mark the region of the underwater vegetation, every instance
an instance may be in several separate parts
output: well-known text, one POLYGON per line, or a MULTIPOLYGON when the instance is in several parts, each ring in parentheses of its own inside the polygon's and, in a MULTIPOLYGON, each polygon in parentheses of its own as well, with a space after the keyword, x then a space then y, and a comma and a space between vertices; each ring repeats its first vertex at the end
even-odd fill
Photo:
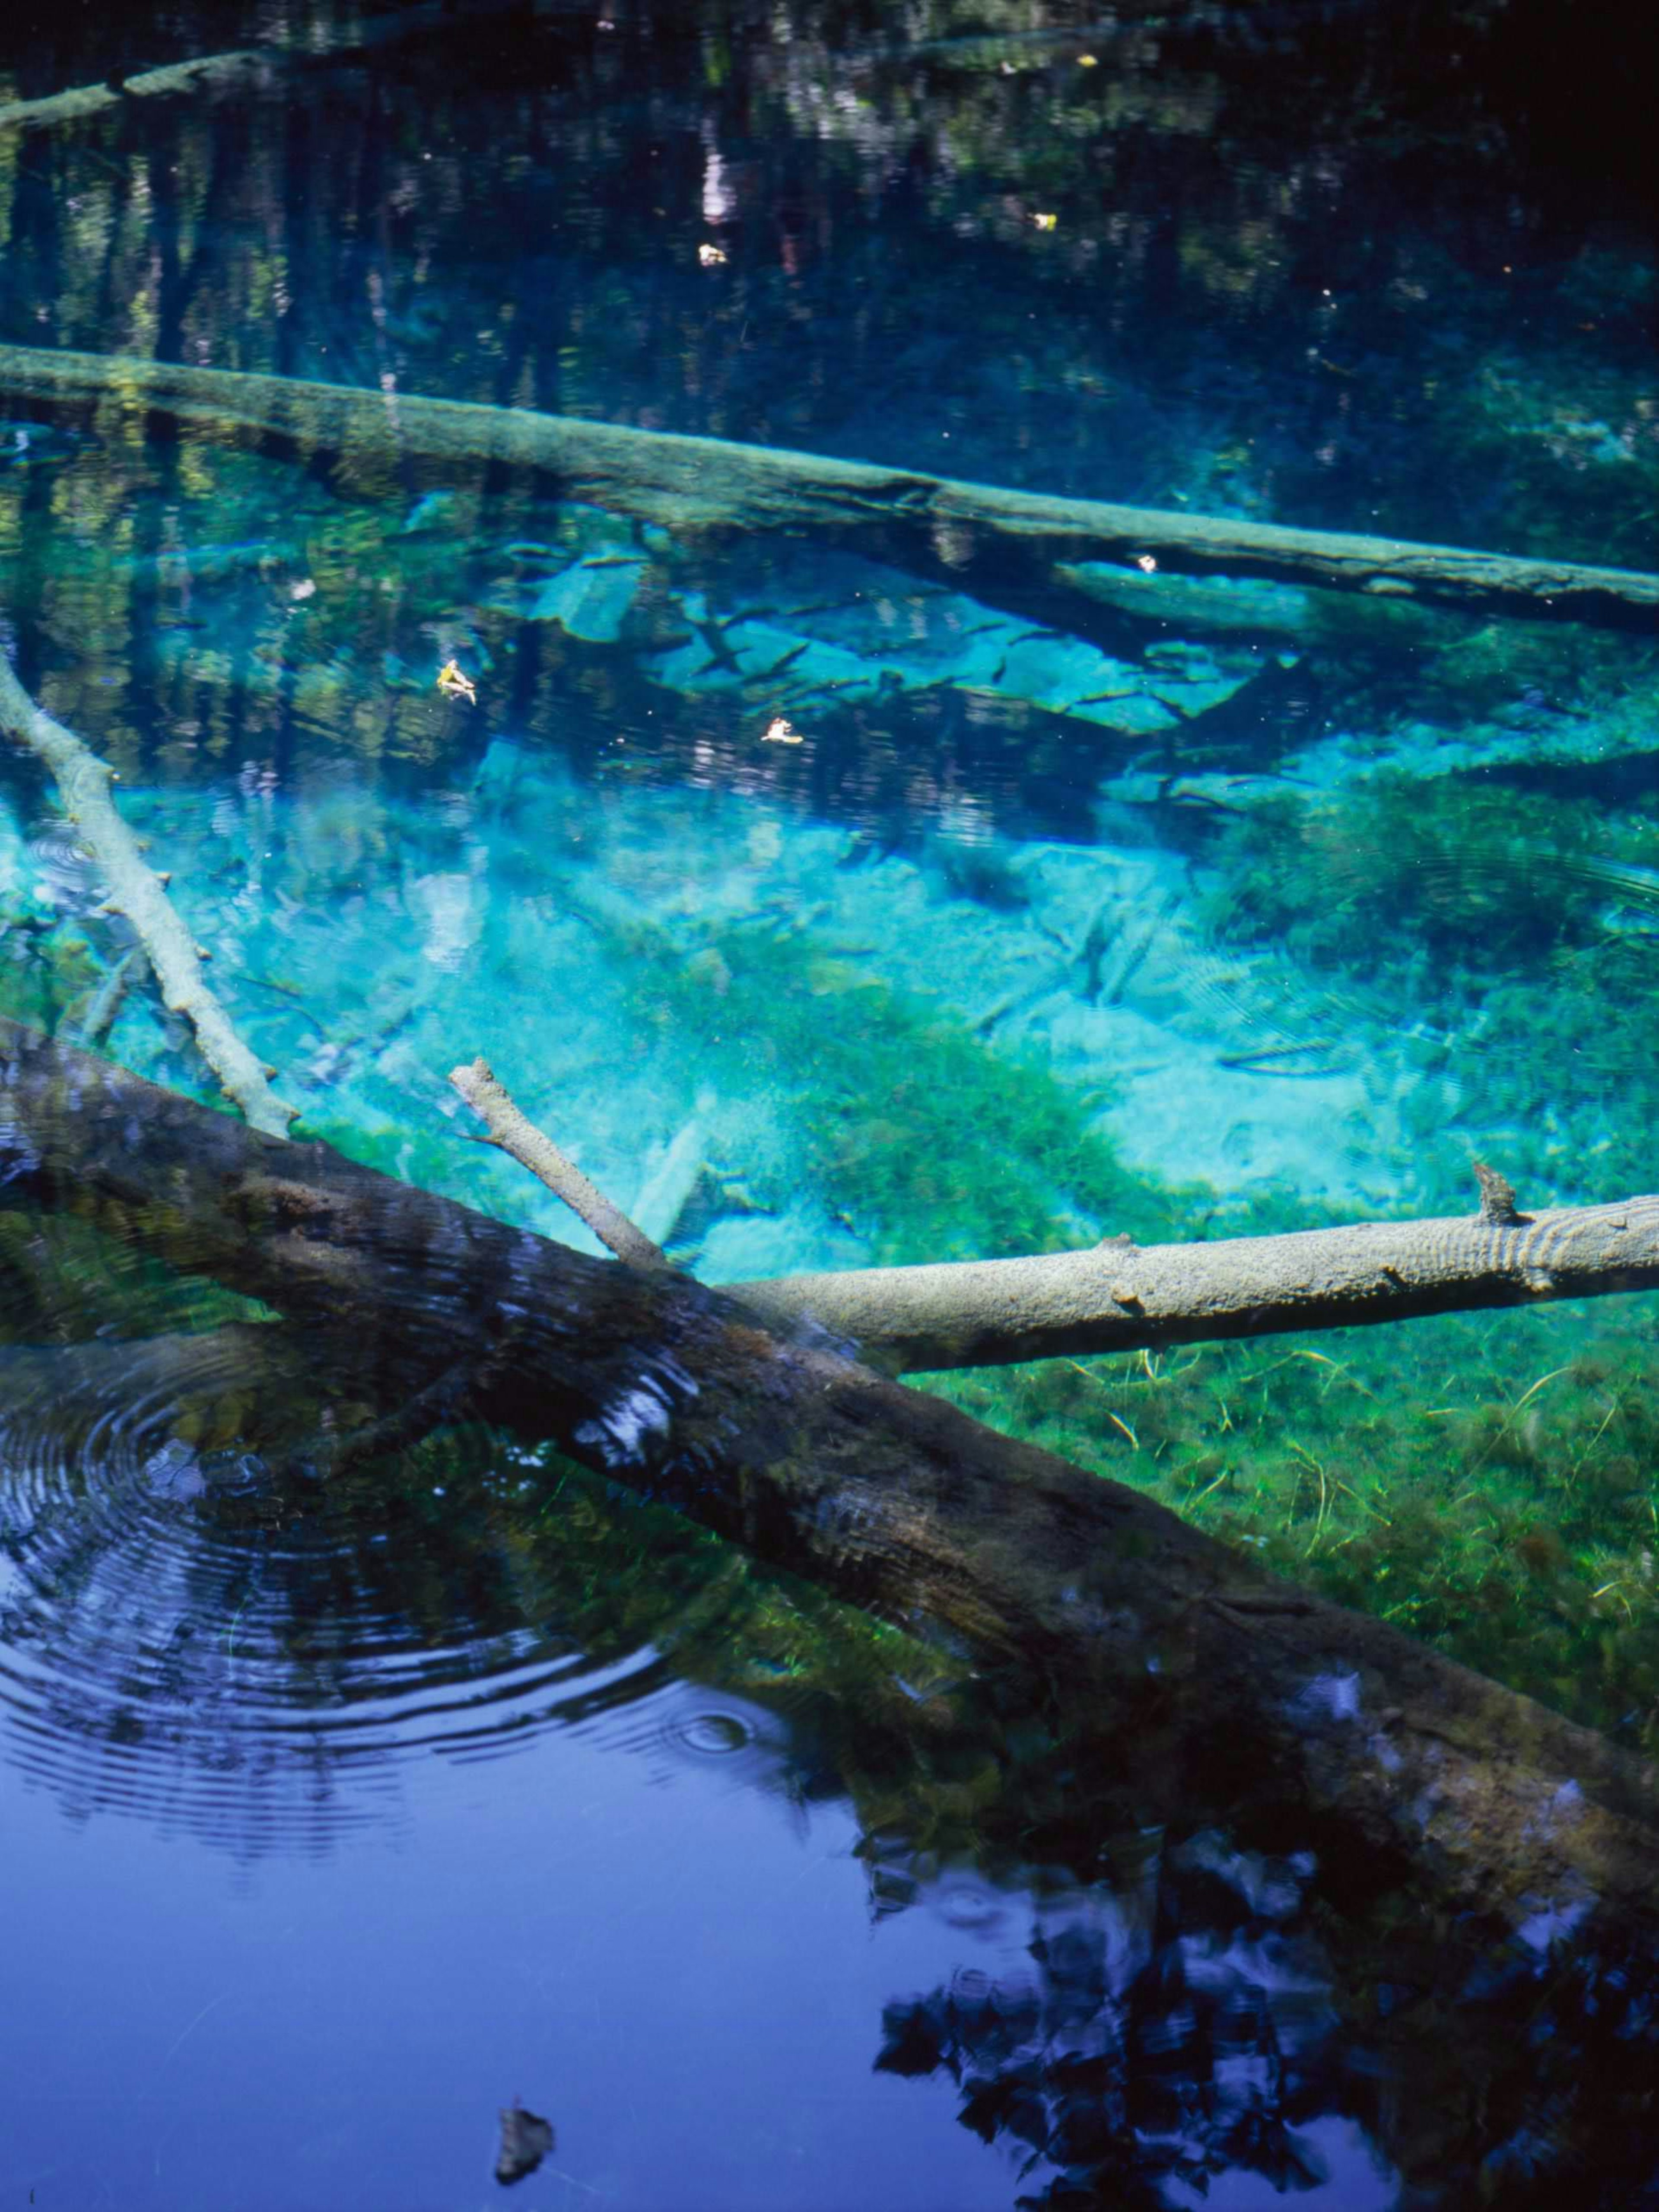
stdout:
POLYGON ((854 1225, 880 1265, 1048 1250, 1122 1229, 1146 1239, 1168 1232, 1182 1213, 1183 1194, 1153 1188, 1126 1171, 1097 1126, 1099 1103, 1062 1090, 1041 1066, 990 1053, 961 1018, 787 932, 763 925, 712 932, 707 949, 687 961, 657 1003, 715 1051, 738 1054, 748 1080, 777 1089, 788 1102, 814 1187, 854 1225))
POLYGON ((1618 1317, 1568 1311, 1417 1321, 1390 1329, 1036 1366, 932 1382, 975 1415, 1130 1483, 1322 1595, 1394 1621, 1479 1669, 1628 1741, 1659 1742, 1659 1508, 1654 1474, 1659 1461, 1659 1332, 1635 1299, 1618 1317))
MULTIPOLYGON (((486 112, 505 143, 538 124, 489 102, 465 113, 413 53, 392 64, 386 159, 445 129, 389 217, 389 274, 355 263, 273 317, 283 268, 261 249, 222 303, 205 261, 145 328, 161 353, 872 453, 1098 493, 1349 522, 1645 564, 1656 497, 1651 366, 1628 343, 1647 308, 1595 255, 1543 243, 1518 274, 1548 337, 1522 360, 1471 320, 1455 344, 1401 375, 1450 289, 1488 244, 1432 191, 1383 243, 1355 245, 1343 298, 1297 307, 1317 352, 1292 404, 1262 405, 1285 325, 1325 244, 1301 176, 1222 209, 1166 198, 1197 144, 1260 143, 1264 110, 1193 52, 1115 33, 1109 67, 1017 10, 927 7, 902 54, 866 24, 843 52, 816 18, 745 61, 722 33, 700 47, 628 46, 679 172, 669 266, 615 187, 624 140, 584 125, 619 64, 579 41, 549 112, 570 161, 526 161, 501 237, 560 234, 582 283, 560 296, 556 328, 516 244, 510 286, 495 250, 453 250, 486 112), (853 212, 876 149, 925 234, 975 242, 986 343, 954 359, 930 258, 883 266, 890 235, 853 212), (733 207, 787 210, 766 229, 726 228, 718 264, 696 261, 710 96, 747 70, 762 120, 726 149, 733 207), (1580 376, 1570 333, 1588 317, 1622 333, 1625 357, 1580 376), (1170 315, 1123 314, 1141 301, 1156 219, 1170 315), (846 363, 884 360, 884 419, 863 411, 846 363), (403 246, 450 258, 443 283, 406 282, 403 246)), ((90 436, 21 426, 0 475, 8 606, 56 708, 119 765, 134 790, 189 793, 246 764, 286 786, 345 762, 392 791, 427 781, 464 812, 493 735, 528 728, 599 784, 744 777, 798 813, 842 821, 882 856, 970 786, 974 834, 929 834, 943 895, 1018 918, 1026 888, 993 832, 1027 795, 971 788, 994 747, 1037 763, 1085 837, 1088 777, 1131 765, 1139 741, 1158 772, 1270 768, 1337 715, 1508 721, 1518 750, 1555 716, 1638 751, 1658 696, 1650 649, 1573 632, 1437 620, 1401 605, 1258 594, 1203 647, 1130 596, 1073 635, 872 563, 756 562, 474 476, 433 479, 349 455, 298 469, 192 432, 152 443, 131 413, 101 410, 90 436), (732 735, 787 710, 813 741, 757 767, 732 735)), ((1653 1328, 1643 1307, 1415 1324, 1390 1332, 1143 1359, 1058 1363, 939 1385, 979 1414, 1144 1486, 1328 1594, 1387 1614, 1509 1681, 1646 1741, 1657 1705, 1653 1328)), ((1220 949, 1273 950, 1351 1014, 1339 1043, 1362 1060, 1391 1006, 1434 1082, 1407 1103, 1414 1196, 1474 1209, 1468 1162, 1494 1152, 1526 1205, 1651 1185, 1659 1091, 1650 1048, 1659 838, 1642 808, 1540 772, 1376 775, 1147 823, 1191 859, 1199 913, 1220 949)), ((1040 1045, 1012 1044, 819 930, 811 915, 605 919, 593 968, 628 965, 626 1054, 678 1063, 676 1110, 692 1112, 698 1081, 766 1094, 773 1126, 708 1167, 745 1205, 780 1209, 797 1186, 873 1259, 894 1263, 1315 1224, 1287 1186, 1219 1197, 1127 1165, 1102 1115, 1120 1087, 1060 1081, 1040 1045)), ((78 237, 60 273, 44 232, 20 232, 14 320, 32 340, 31 283, 58 343, 100 340, 112 301, 142 291, 145 216, 70 137, 40 149, 52 185, 77 188, 78 237)), ((54 901, 5 876, 0 1009, 52 1031, 86 1013, 124 951, 70 850, 54 901)), ((359 1158, 477 1202, 512 1203, 457 1165, 452 1132, 319 1076, 307 1124, 359 1158)), ((384 890, 401 864, 390 823, 342 801, 283 888, 328 898, 384 890)), ((1370 98, 1340 136, 1352 143, 1319 190, 1355 210, 1403 146, 1387 138, 1370 98)), ((363 1055, 389 1006, 363 976, 312 1015, 313 1051, 363 1055)), ((192 1085, 183 1038, 131 1008, 112 1048, 192 1085)), ((234 234, 259 211, 255 166, 240 139, 225 149, 220 196, 234 234)), ((1283 93, 1313 112, 1341 75, 1328 54, 1283 93)), ((551 866, 500 905, 560 904, 568 885, 551 866)), ((180 884, 181 904, 252 897, 244 884, 180 884)), ((573 856, 585 825, 540 825, 541 852, 573 856)), ((296 1028, 291 978, 249 975, 296 1028)), ((295 113, 292 149, 314 151, 318 117, 295 113)), ((1483 140, 1476 166, 1504 171, 1513 150, 1483 140)), ((31 1264, 20 1231, 3 1256, 21 1284, 31 1264)))
POLYGON ((1507 1170, 1535 1204, 1644 1189, 1652 1177, 1650 1133, 1659 1113, 1659 1081, 1645 1043, 1659 963, 1659 832, 1650 812, 1499 775, 1424 780, 1381 775, 1353 788, 1311 798, 1281 795, 1228 823, 1209 849, 1205 903, 1210 926, 1224 941, 1285 943, 1334 993, 1411 1009, 1425 1062, 1448 1071, 1456 1104, 1449 1121, 1427 1121, 1418 1133, 1426 1167, 1448 1197, 1465 1185, 1474 1132, 1501 1132, 1507 1170))
MULTIPOLYGON (((1389 1617, 1489 1673, 1631 1741, 1659 1740, 1655 1318, 1643 1300, 1115 1359, 1073 1361, 939 1380, 936 1387, 980 1417, 1134 1485, 1323 1594, 1389 1617)), ((1285 943, 1340 1001, 1343 987, 1420 1009, 1429 1055, 1475 1030, 1481 1048, 1456 1060, 1461 1124, 1423 1127, 1423 1182, 1448 1212, 1475 1210, 1468 1160, 1501 1133, 1500 1164, 1527 1203, 1614 1195, 1651 1182, 1646 1137, 1659 1118, 1644 1012, 1659 838, 1644 823, 1520 787, 1384 780, 1315 798, 1284 798, 1229 820, 1206 842, 1201 862, 1216 938, 1285 943), (1537 1085, 1558 1052, 1575 1088, 1553 1116, 1537 1085), (1593 1154, 1577 1134, 1600 1126, 1593 1154)), ((599 917, 626 987, 626 1031, 680 1065, 688 1103, 699 1081, 770 1102, 773 1133, 720 1166, 763 1211, 806 1187, 877 1261, 898 1262, 1053 1249, 1127 1231, 1144 1243, 1207 1233, 1216 1197, 1129 1169, 1100 1123, 1103 1099, 1059 1081, 1035 1049, 1001 1050, 939 999, 907 991, 886 965, 826 943, 809 914, 686 909, 671 922, 638 901, 599 917)), ((69 1019, 103 969, 89 949, 106 926, 81 909, 91 895, 73 876, 64 917, 15 896, 1 973, 8 1009, 50 1029, 69 1019)), ((447 1125, 396 1112, 389 1093, 379 1113, 319 1105, 306 1126, 371 1165, 495 1206, 461 1181, 447 1125)), ((21 1230, 7 1240, 8 1266, 86 1282, 108 1257, 56 1240, 44 1259, 21 1230)), ((1227 1205, 1227 1231, 1316 1225, 1318 1209, 1263 1188, 1227 1205)), ((344 845, 304 848, 301 865, 327 872, 379 865, 372 822, 344 845)), ((180 1037, 157 1073, 196 1083, 180 1037)), ((568 828, 540 828, 555 885, 568 828)), ((207 1303, 185 1326, 235 1316, 207 1303)))

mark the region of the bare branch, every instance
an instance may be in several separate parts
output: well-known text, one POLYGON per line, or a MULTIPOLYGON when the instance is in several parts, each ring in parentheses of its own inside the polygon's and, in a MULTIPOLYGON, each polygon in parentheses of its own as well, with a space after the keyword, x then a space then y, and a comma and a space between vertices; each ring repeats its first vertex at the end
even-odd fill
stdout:
POLYGON ((113 771, 73 732, 34 703, 0 654, 0 725, 34 752, 53 775, 66 812, 107 881, 109 903, 130 920, 147 953, 169 1011, 183 1013, 191 1024, 203 1055, 251 1125, 268 1134, 283 1137, 299 1109, 283 1104, 270 1089, 264 1067, 240 1037, 202 975, 202 956, 109 794, 113 771))
POLYGON ((1139 1248, 1122 1240, 1075 1252, 988 1261, 853 1271, 731 1284, 729 1291, 775 1327, 808 1315, 878 1363, 904 1372, 1006 1364, 1054 1356, 1123 1352, 1197 1341, 1394 1322, 1448 1311, 1494 1309, 1659 1287, 1659 1195, 1638 1196, 1613 1204, 1518 1214, 1507 1182, 1486 1171, 1508 1195, 1504 1208, 1483 1185, 1483 1212, 1469 1216, 1352 1224, 1285 1235, 1139 1248))
MULTIPOLYGON (((1528 1304, 1659 1286, 1659 1195, 1526 1216, 1517 1210, 1512 1185, 1484 1162, 1474 1163, 1481 1209, 1473 1216, 1358 1224, 1278 1236, 1139 1248, 1123 1237, 1079 1252, 741 1280, 723 1286, 771 1326, 787 1330, 810 1318, 885 1372, 935 1371, 1401 1320, 1439 1313, 1528 1304)), ((496 1140, 573 1207, 611 1250, 641 1266, 671 1264, 523 1115, 481 1060, 452 1073, 450 1082, 488 1122, 496 1140)))
POLYGON ((592 1184, 553 1142, 523 1115, 482 1057, 453 1070, 448 1079, 453 1087, 488 1125, 491 1140, 513 1156, 575 1212, 611 1251, 629 1265, 648 1269, 672 1271, 663 1252, 592 1184))

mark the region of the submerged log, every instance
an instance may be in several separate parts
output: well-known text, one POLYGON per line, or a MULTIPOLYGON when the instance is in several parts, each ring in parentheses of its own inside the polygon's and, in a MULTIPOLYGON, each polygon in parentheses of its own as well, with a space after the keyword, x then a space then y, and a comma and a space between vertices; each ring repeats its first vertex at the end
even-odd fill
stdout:
MULTIPOLYGON (((254 47, 217 52, 50 94, 0 103, 0 134, 52 126, 105 113, 128 100, 172 98, 205 90, 251 87, 285 69, 315 68, 320 61, 355 57, 394 40, 449 27, 453 13, 441 0, 428 0, 339 27, 329 27, 312 19, 285 34, 275 26, 264 42, 254 47)), ((473 15, 516 4, 518 0, 470 0, 473 15)))
POLYGON ((1098 1715, 1092 1758, 1120 1761, 1143 1787, 1148 1817, 1218 1796, 1287 1819, 1379 1888, 1408 1875, 1442 1903, 1518 1925, 1544 1908, 1569 1914, 1600 1905, 1650 1932, 1659 1920, 1659 1776, 1596 1735, 1370 1620, 1286 1585, 1133 1491, 993 1432, 945 1403, 881 1378, 814 1332, 775 1335, 738 1302, 675 1274, 597 1261, 354 1164, 325 1145, 270 1138, 96 1059, 0 1024, 0 1195, 9 1206, 77 1215, 185 1271, 247 1293, 354 1352, 361 1398, 392 1408, 427 1390, 445 1407, 496 1421, 666 1503, 758 1554, 989 1668, 1012 1668, 1098 1715))
POLYGON ((1085 1250, 1008 1259, 824 1273, 737 1284, 730 1287, 775 1328, 808 1315, 896 1372, 1010 1364, 1059 1355, 1099 1354, 1328 1328, 1372 1325, 1454 1311, 1490 1310, 1659 1288, 1659 1194, 1499 1219, 1486 1210, 1464 1217, 1347 1224, 1319 1231, 1147 1247, 1113 1240, 1085 1250))
POLYGON ((504 408, 118 356, 0 345, 0 389, 17 398, 60 405, 107 400, 203 425, 219 436, 253 432, 291 441, 302 451, 425 457, 441 463, 501 463, 556 477, 567 495, 682 532, 723 530, 831 534, 962 577, 980 557, 1025 587, 1079 589, 1063 570, 1074 562, 1113 562, 1138 575, 1151 563, 1177 573, 1263 578, 1491 614, 1566 619, 1650 633, 1659 626, 1659 574, 1109 503, 969 483, 873 464, 504 408))
MULTIPOLYGON (((770 1326, 788 1330, 806 1321, 856 1345, 861 1356, 892 1373, 935 1371, 1389 1322, 1659 1288, 1659 1196, 1638 1196, 1611 1205, 1521 1212, 1511 1185, 1485 1162, 1473 1164, 1481 1203, 1473 1216, 1346 1224, 1316 1231, 1140 1248, 1125 1235, 1083 1249, 1000 1260, 851 1270, 738 1281, 725 1287, 770 1326)), ((449 1081, 489 1123, 491 1139, 565 1200, 612 1250, 637 1264, 665 1266, 664 1256, 528 1121, 482 1060, 453 1071, 449 1081)))
POLYGON ((300 1110, 281 1102, 270 1090, 265 1069, 243 1042, 203 975, 204 950, 195 944, 168 896, 165 881, 143 860, 140 844, 114 805, 110 789, 114 772, 76 734, 37 706, 0 654, 0 726, 32 750, 52 775, 66 813, 105 878, 107 903, 125 915, 140 939, 169 1011, 183 1014, 191 1025, 200 1050, 223 1088, 256 1128, 280 1137, 300 1110))

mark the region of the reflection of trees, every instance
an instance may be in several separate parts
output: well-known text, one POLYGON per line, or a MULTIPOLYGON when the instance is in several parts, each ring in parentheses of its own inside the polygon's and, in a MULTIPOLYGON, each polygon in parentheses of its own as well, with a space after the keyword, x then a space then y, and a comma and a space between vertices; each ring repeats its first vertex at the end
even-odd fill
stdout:
MULTIPOLYGON (((830 448, 1123 497, 1291 501, 1304 520, 1352 523, 1362 495, 1382 529, 1421 537, 1468 536, 1457 500, 1492 489, 1444 481, 1432 347, 1448 316, 1504 334, 1509 300, 1465 281, 1535 254, 1547 302, 1579 240, 1583 184, 1527 166, 1529 138, 1551 138, 1548 74, 1514 81, 1495 112, 1482 71, 1506 67, 1504 9, 1464 10, 1462 68, 1430 73, 1391 9, 1269 28, 1248 8, 1103 36, 1086 70, 1063 10, 908 9, 903 40, 857 7, 626 11, 605 32, 590 15, 452 22, 376 54, 283 75, 277 98, 240 88, 123 106, 70 131, 33 133, 10 173, 0 327, 25 342, 124 345, 167 358, 447 393, 830 448), (697 263, 711 206, 727 258, 714 272, 697 263), (966 307, 981 343, 955 341, 966 307)), ((1606 553, 1607 483, 1581 526, 1606 553)), ((1556 338, 1581 346, 1564 298, 1556 338)), ((344 9, 316 9, 323 43, 344 9)))
MULTIPOLYGON (((1030 1971, 998 1978, 965 1969, 942 1989, 886 2007, 878 2069, 908 2077, 947 2072, 960 2087, 960 2123, 1016 2154, 1035 2192, 1018 2202, 1056 2212, 1164 2207, 1171 2184, 1200 2192, 1227 2172, 1258 2175, 1280 2191, 1351 2183, 1378 2163, 1396 2170, 1401 2203, 1620 2207, 1650 2201, 1659 2185, 1659 2142, 1650 2122, 1651 2071, 1659 2036, 1659 1960, 1617 1948, 1574 1949, 1571 1914, 1543 1915, 1512 1937, 1413 1916, 1397 1898, 1382 1911, 1351 1911, 1310 1853, 1283 1857, 1243 1850, 1210 1830, 1171 1848, 1151 1831, 1118 1852, 1115 1877, 1090 1889, 1039 1876, 1030 1971)), ((887 1881, 904 1889, 900 1856, 878 1871, 887 1881)))
POLYGON ((1306 1906, 1313 1863, 1263 1860, 1205 1835, 1166 1855, 1152 1845, 1142 1851, 1138 1879, 1039 1903, 1030 1976, 999 1980, 969 1972, 930 1996, 888 2006, 878 2068, 908 2076, 946 2070, 961 2087, 961 2124, 1020 2153, 1027 2174, 1043 2164, 1055 2171, 1025 2203, 1058 2208, 1099 2203, 1125 2209, 1160 2207, 1170 2179, 1200 2189, 1230 2169, 1259 2173, 1280 2190, 1306 2187, 1326 2178, 1321 2151, 1301 2130, 1313 2118, 1352 2110, 1329 1962, 1310 1933, 1306 1906))

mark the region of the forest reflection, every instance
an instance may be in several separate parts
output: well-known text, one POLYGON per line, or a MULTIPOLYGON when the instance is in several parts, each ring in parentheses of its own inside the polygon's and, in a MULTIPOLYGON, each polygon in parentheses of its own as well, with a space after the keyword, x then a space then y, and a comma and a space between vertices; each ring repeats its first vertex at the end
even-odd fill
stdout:
MULTIPOLYGON (((1416 44, 1360 10, 1209 9, 1096 24, 1058 6, 880 7, 471 9, 364 56, 349 9, 224 8, 224 45, 269 44, 269 64, 172 96, 118 92, 172 33, 123 12, 96 69, 119 96, 69 123, 0 128, 0 338, 194 363, 796 446, 1048 489, 1650 563, 1654 424, 1618 370, 1650 344, 1653 305, 1602 250, 1618 230, 1584 204, 1626 157, 1617 131, 1553 175, 1538 168, 1580 64, 1498 123, 1433 25, 1416 44)), ((1406 2202, 1628 2203, 1655 2183, 1647 2098, 1659 2002, 1655 1962, 1540 1920, 1519 1934, 1455 1919, 1389 1866, 1337 1866, 1266 1777, 1165 1772, 1054 1685, 1014 1686, 759 1570, 663 1511, 495 1431, 455 1428, 318 1476, 317 1438, 352 1425, 354 1346, 319 1345, 241 1302, 183 1290, 81 1227, 0 1215, 0 1757, 80 1823, 103 1813, 191 1835, 238 1859, 334 1852, 400 1820, 402 1778, 416 1762, 513 1757, 563 1729, 648 1760, 710 1760, 788 1807, 847 1803, 862 1835, 873 1910, 1030 1917, 1030 1967, 896 1995, 870 2039, 881 2070, 957 2081, 964 2125, 1012 2154, 1038 2204, 1164 2204, 1234 2173, 1286 2191, 1330 2184, 1333 2155, 1402 2177, 1406 2202)), ((198 426, 165 428, 118 395, 90 422, 0 426, 0 543, 20 670, 113 762, 201 799, 227 849, 227 903, 282 874, 320 929, 375 866, 465 889, 460 865, 376 788, 431 778, 434 818, 463 820, 483 724, 433 691, 427 665, 463 650, 521 724, 594 774, 614 732, 644 732, 660 700, 628 649, 521 616, 571 518, 505 473, 230 448, 198 426)), ((1068 827, 1054 791, 1090 783, 1075 732, 1042 734, 1036 715, 921 695, 832 726, 811 766, 763 746, 743 787, 854 823, 854 866, 954 807, 983 860, 963 896, 996 904, 994 823, 1068 827)), ((52 911, 8 915, 9 1010, 74 1035, 108 983, 85 938, 100 887, 58 822, 33 837, 52 911)), ((0 46, 0 99, 34 100, 86 81, 86 53, 49 23, 25 57, 0 46)), ((693 788, 713 781, 729 715, 691 702, 653 745, 693 788)), ((1532 51, 1534 9, 1462 9, 1456 35, 1486 65, 1532 51)), ((276 963, 241 980, 338 1055, 276 963)), ((1261 688, 1286 724, 1310 715, 1317 677, 1271 669, 1261 688)), ((721 574, 726 548, 674 550, 677 602, 721 574)), ((28 821, 41 788, 12 762, 0 771, 28 821)), ((740 978, 724 961, 698 971, 725 1006, 740 978)))
MULTIPOLYGON (((1553 88, 1536 82, 1502 125, 1479 88, 1527 50, 1529 9, 1463 10, 1454 58, 1354 9, 1203 10, 1081 24, 1069 9, 935 4, 891 11, 476 9, 354 49, 344 9, 225 10, 226 45, 266 41, 264 76, 117 104, 53 128, 0 130, 0 334, 16 343, 113 350, 822 449, 1050 489, 1353 526, 1455 542, 1551 524, 1551 552, 1636 563, 1642 510, 1609 480, 1595 521, 1576 513, 1572 425, 1559 455, 1515 437, 1516 416, 1548 411, 1535 357, 1577 362, 1584 409, 1624 435, 1609 361, 1647 345, 1652 307, 1596 255, 1618 237, 1615 201, 1595 236, 1582 221, 1588 139, 1553 173, 1531 157, 1555 128, 1553 88), (1533 366, 1506 360, 1501 337, 1524 307, 1533 366), (976 343, 947 335, 966 316, 976 343)), ((10 73, 23 98, 72 81, 77 59, 45 38, 10 73)))

